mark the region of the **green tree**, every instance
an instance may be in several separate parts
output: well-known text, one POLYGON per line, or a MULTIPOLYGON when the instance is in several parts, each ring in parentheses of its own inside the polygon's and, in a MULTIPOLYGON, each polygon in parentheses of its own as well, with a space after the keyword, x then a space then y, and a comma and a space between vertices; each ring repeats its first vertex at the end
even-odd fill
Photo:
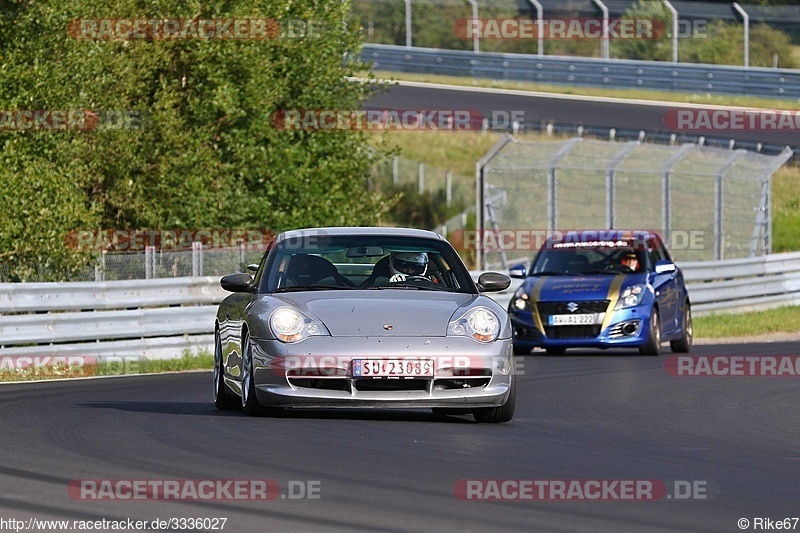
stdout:
MULTIPOLYGON (((743 25, 739 23, 727 23, 723 21, 714 21, 708 25, 706 36, 692 39, 687 43, 687 54, 690 62, 735 65, 742 65, 744 60, 744 44, 743 25)), ((773 67, 773 54, 778 54, 780 68, 798 68, 797 61, 792 57, 791 44, 789 37, 785 33, 766 24, 758 24, 751 27, 750 34, 750 66, 757 67, 773 67)))
POLYGON ((0 110, 122 110, 138 112, 146 118, 141 129, 80 131, 3 131, 0 124, 0 261, 16 278, 29 279, 44 267, 49 278, 61 280, 93 259, 65 248, 63 234, 79 229, 265 228, 276 231, 296 227, 374 223, 389 208, 384 198, 366 191, 369 163, 365 131, 282 131, 271 124, 272 113, 282 110, 359 109, 369 87, 345 81, 362 66, 342 60, 360 49, 360 28, 345 22, 350 8, 348 3, 313 0, 186 2, 179 0, 49 0, 41 2, 3 3, 0 9, 0 110), (318 21, 314 37, 259 40, 80 40, 67 34, 68 23, 75 19, 129 19, 248 18, 318 21))
POLYGON ((778 54, 778 68, 796 68, 800 67, 797 59, 792 53, 792 45, 791 38, 786 33, 767 24, 761 23, 752 27, 750 33, 750 61, 752 66, 767 67, 773 67, 773 55, 778 54))
POLYGON ((612 41, 610 47, 611 55, 616 58, 640 60, 670 61, 672 57, 672 41, 671 37, 672 17, 663 2, 650 0, 640 0, 628 9, 621 18, 628 19, 644 19, 653 21, 654 39, 621 39, 612 41))

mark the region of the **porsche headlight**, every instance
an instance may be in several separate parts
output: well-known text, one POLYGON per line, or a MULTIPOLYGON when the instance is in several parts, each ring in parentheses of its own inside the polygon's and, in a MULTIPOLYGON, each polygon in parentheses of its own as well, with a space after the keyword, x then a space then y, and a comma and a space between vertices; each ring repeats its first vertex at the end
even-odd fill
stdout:
POLYGON ((448 324, 448 335, 457 336, 468 336, 480 342, 489 342, 494 341, 498 337, 500 330, 500 322, 496 314, 490 310, 484 307, 476 307, 468 312, 460 318, 448 324))
POLYGON ((515 293, 512 298, 510 303, 512 309, 523 311, 532 311, 532 307, 530 299, 528 295, 527 291, 524 286, 520 286, 515 293))
POLYGON ((615 307, 615 310, 638 306, 637 305, 641 304, 646 292, 646 285, 642 284, 635 284, 624 289, 615 307))
POLYGON ((282 307, 275 310, 270 317, 270 327, 277 340, 288 343, 300 341, 310 336, 319 335, 330 335, 326 327, 320 321, 314 320, 289 307, 282 307))

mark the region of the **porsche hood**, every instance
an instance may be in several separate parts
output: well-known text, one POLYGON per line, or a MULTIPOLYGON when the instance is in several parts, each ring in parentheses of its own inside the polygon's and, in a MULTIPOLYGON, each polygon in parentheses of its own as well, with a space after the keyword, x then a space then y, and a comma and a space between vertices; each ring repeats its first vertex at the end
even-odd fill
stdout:
POLYGON ((462 307, 464 312, 477 295, 456 293, 434 293, 429 291, 397 290, 376 290, 367 292, 359 291, 358 295, 350 295, 345 291, 307 292, 285 293, 275 299, 295 308, 320 320, 325 324, 332 336, 368 336, 372 337, 387 336, 446 336, 447 326, 454 314, 462 307))

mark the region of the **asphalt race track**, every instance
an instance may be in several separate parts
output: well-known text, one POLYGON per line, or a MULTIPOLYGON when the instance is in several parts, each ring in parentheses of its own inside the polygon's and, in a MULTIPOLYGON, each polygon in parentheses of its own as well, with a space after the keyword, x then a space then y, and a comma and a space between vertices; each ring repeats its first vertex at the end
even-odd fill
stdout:
MULTIPOLYGON (((517 413, 511 424, 475 424, 470 416, 437 418, 427 411, 294 411, 282 418, 248 418, 240 412, 219 412, 211 404, 211 372, 0 385, 1 418, 0 510, 5 518, 95 520, 207 517, 227 518, 225 532, 317 531, 738 531, 738 519, 800 517, 800 395, 797 377, 671 377, 663 367, 670 354, 656 358, 593 352, 558 357, 536 356, 520 358, 517 413), (573 480, 662 480, 671 488, 675 480, 701 482, 708 497, 702 501, 465 501, 453 495, 457 481, 482 479, 573 480), (319 499, 276 499, 269 501, 91 501, 67 492, 70 480, 115 480, 275 480, 286 497, 290 482, 318 481, 319 499)), ((693 355, 797 355, 797 343, 694 347, 693 355)))
MULTIPOLYGON (((681 104, 660 105, 639 103, 609 102, 525 95, 482 92, 465 87, 456 89, 396 85, 376 94, 365 103, 365 107, 406 110, 477 110, 489 118, 493 111, 523 111, 525 121, 532 124, 550 122, 626 130, 673 133, 665 126, 664 117, 669 110, 682 108, 681 104)), ((751 131, 733 130, 714 132, 685 132, 694 135, 763 143, 781 146, 798 146, 797 130, 769 131, 751 131)))

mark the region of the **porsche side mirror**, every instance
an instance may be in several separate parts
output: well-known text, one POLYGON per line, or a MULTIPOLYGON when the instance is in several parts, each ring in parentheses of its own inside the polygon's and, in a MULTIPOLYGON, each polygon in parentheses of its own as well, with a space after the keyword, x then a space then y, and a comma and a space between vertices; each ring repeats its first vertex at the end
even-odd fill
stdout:
POLYGON ((478 287, 481 292, 496 292, 504 290, 510 286, 511 280, 509 277, 501 273, 493 272, 485 272, 478 277, 478 287))
POLYGON ((220 284, 224 290, 235 293, 240 292, 252 292, 253 277, 249 274, 245 273, 234 273, 221 277, 220 284))

